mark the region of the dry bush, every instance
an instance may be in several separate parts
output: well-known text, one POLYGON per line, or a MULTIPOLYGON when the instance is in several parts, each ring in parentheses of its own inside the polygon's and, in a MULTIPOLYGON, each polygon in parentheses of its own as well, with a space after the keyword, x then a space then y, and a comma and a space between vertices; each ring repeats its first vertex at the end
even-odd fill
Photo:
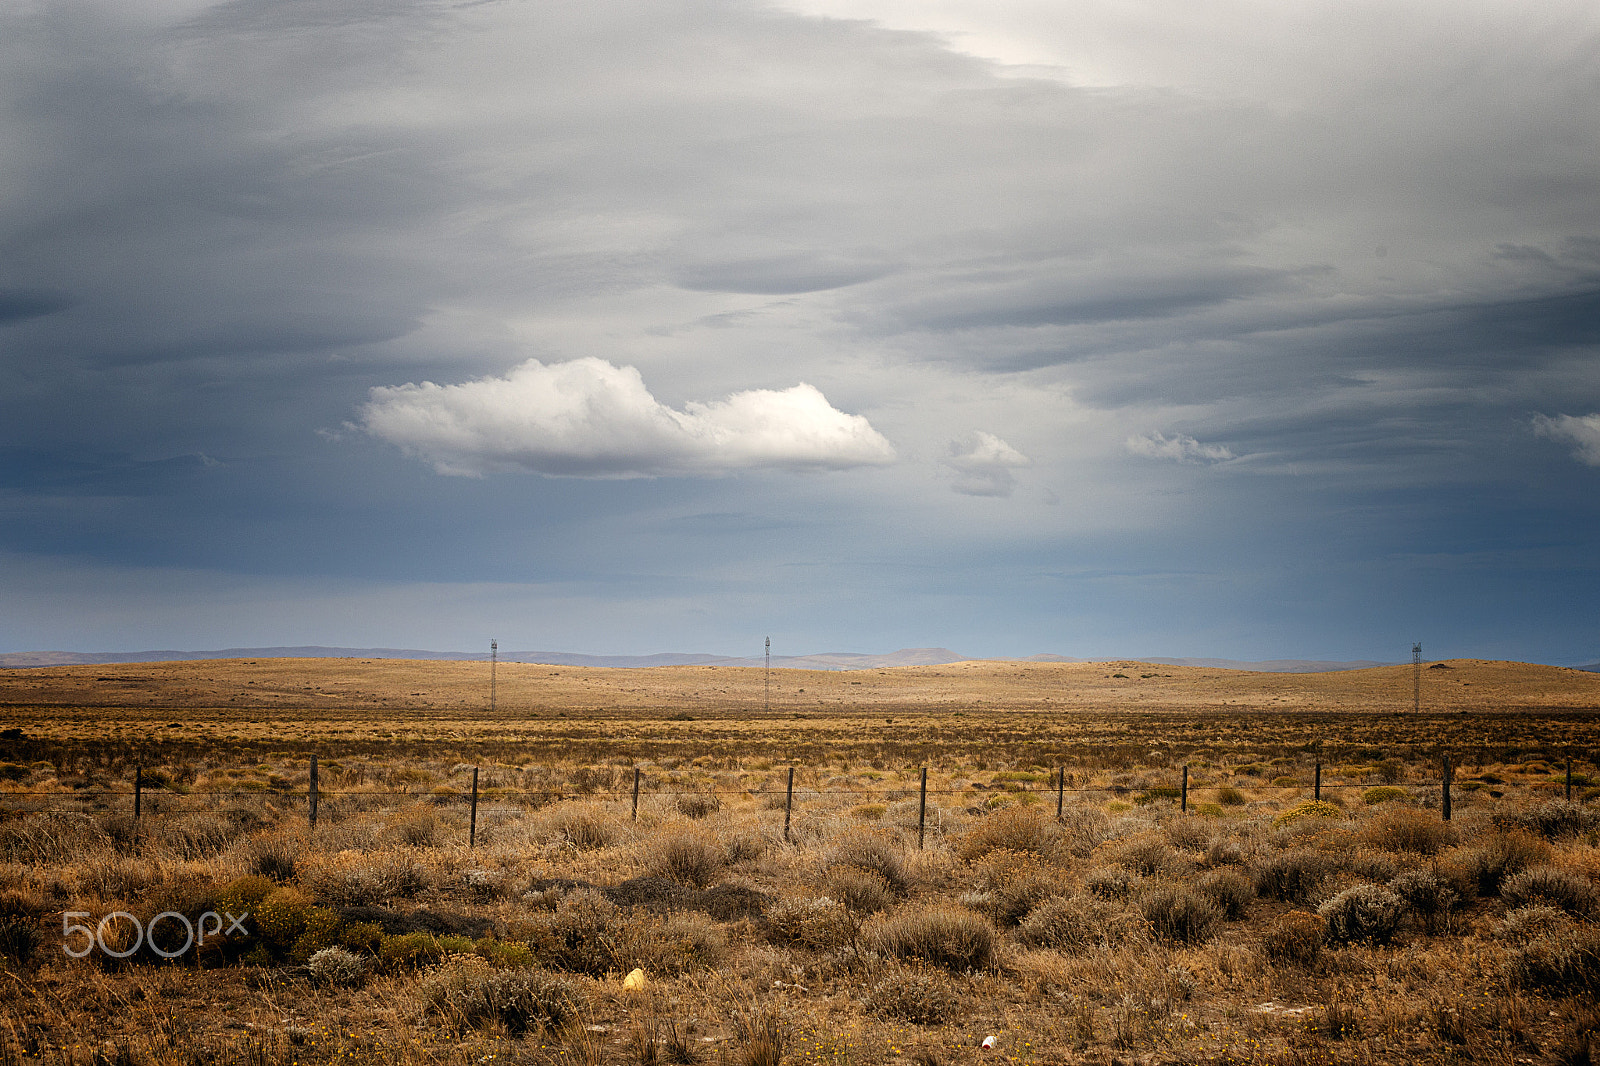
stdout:
POLYGON ((1184 886, 1164 886, 1147 893, 1140 899, 1139 908, 1155 935, 1167 940, 1183 943, 1202 943, 1216 935, 1224 919, 1224 911, 1210 899, 1184 886))
POLYGON ((1363 844, 1393 852, 1412 852, 1429 856, 1456 843, 1460 836, 1454 828, 1432 813, 1414 808, 1397 806, 1385 809, 1368 820, 1358 831, 1357 838, 1363 844))
POLYGON ((645 847, 644 862, 647 869, 651 873, 694 888, 706 888, 723 872, 727 859, 726 853, 710 835, 701 832, 685 830, 664 835, 653 839, 645 847))
POLYGON ((317 899, 333 905, 357 905, 381 902, 398 898, 412 898, 432 884, 429 872, 412 855, 397 851, 366 853, 344 851, 331 856, 315 855, 302 862, 301 885, 317 899))
POLYGON ((305 850, 305 842, 281 831, 264 831, 251 834, 242 847, 243 856, 250 873, 268 878, 278 883, 286 883, 295 879, 299 861, 305 850))
POLYGON ((616 828, 604 811, 590 804, 578 805, 564 805, 549 813, 546 818, 546 827, 563 842, 575 849, 582 851, 597 850, 611 845, 616 839, 616 828))
POLYGON ((911 879, 898 846, 891 838, 880 832, 860 829, 848 831, 829 846, 824 862, 824 870, 847 867, 871 871, 879 875, 893 892, 903 894, 910 887, 911 879))
POLYGON ((1352 886, 1340 892, 1317 909, 1326 924, 1326 940, 1337 943, 1366 942, 1385 944, 1389 942, 1397 930, 1405 906, 1404 901, 1398 894, 1382 886, 1364 883, 1352 886))
POLYGON ((639 967, 650 973, 684 974, 714 967, 721 963, 727 954, 727 938, 721 927, 706 915, 690 912, 669 915, 664 919, 631 916, 622 928, 616 968, 624 971, 639 967))
POLYGON ((1462 901, 1462 897, 1448 879, 1431 870, 1419 870, 1403 872, 1389 881, 1389 888, 1403 900, 1407 909, 1422 927, 1429 933, 1435 932, 1443 918, 1462 901))
POLYGON ((1100 867, 1087 872, 1083 879, 1084 888, 1096 896, 1109 900, 1126 900, 1136 889, 1142 879, 1140 875, 1130 870, 1119 867, 1100 867))
POLYGON ((1514 949, 1508 963, 1509 975, 1524 988, 1543 991, 1556 995, 1580 995, 1592 998, 1600 994, 1600 930, 1593 926, 1573 924, 1563 929, 1545 934, 1514 949))
POLYGON ((1597 903, 1595 886, 1586 878, 1569 871, 1541 866, 1529 868, 1508 877, 1500 885, 1500 895, 1507 908, 1517 908, 1539 903, 1553 905, 1574 916, 1585 917, 1594 913, 1597 903))
POLYGON ((741 1066, 780 1066, 789 1042, 787 1029, 777 1011, 769 1004, 736 1014, 736 1033, 740 1047, 741 1066))
POLYGON ((845 905, 834 899, 825 897, 782 897, 769 906, 765 915, 769 937, 779 943, 826 951, 837 950, 852 942, 859 928, 858 922, 845 905))
POLYGON ((1223 869, 1210 871, 1201 877, 1196 886, 1197 891, 1219 907, 1227 921, 1237 921, 1244 917, 1249 904, 1256 896, 1254 884, 1249 878, 1234 870, 1223 869))
POLYGON ((770 849, 771 843, 767 835, 758 831, 741 831, 729 835, 724 844, 728 865, 735 865, 757 861, 766 855, 770 849))
POLYGON ((1553 854, 1549 844, 1521 827, 1514 827, 1508 830, 1486 834, 1477 843, 1456 849, 1447 855, 1440 864, 1441 872, 1472 886, 1476 895, 1487 897, 1498 896, 1503 879, 1532 866, 1548 864, 1553 854))
POLYGON ((443 827, 436 812, 432 808, 418 806, 395 812, 388 820, 388 829, 391 836, 406 847, 425 848, 437 846, 443 834, 443 827))
POLYGON ((1600 810, 1564 800, 1552 800, 1538 806, 1512 814, 1497 815, 1493 821, 1502 828, 1520 827, 1549 840, 1554 840, 1581 834, 1600 827, 1600 810))
POLYGON ((1514 942, 1524 942, 1536 937, 1548 935, 1567 928, 1573 923, 1571 917, 1559 908, 1544 904, 1535 904, 1509 910, 1503 915, 1494 932, 1497 938, 1514 942))
POLYGON ((1362 800, 1366 805, 1375 806, 1387 803, 1409 801, 1410 795, 1406 789, 1391 785, 1382 785, 1369 788, 1362 792, 1362 800))
POLYGON ((1214 839, 1206 851, 1205 860, 1206 865, 1213 867, 1242 864, 1244 860, 1244 848, 1238 841, 1227 837, 1219 837, 1214 839))
POLYGON ((1339 870, 1339 862, 1335 857, 1317 850, 1298 848, 1269 854, 1258 858, 1252 867, 1251 873, 1258 895, 1272 898, 1291 903, 1305 903, 1311 900, 1325 881, 1339 870))
POLYGON ((1302 911, 1289 911, 1275 919, 1263 933, 1261 944, 1263 953, 1271 960, 1309 966, 1318 960, 1323 946, 1325 923, 1318 915, 1302 911))
POLYGON ((877 871, 849 865, 841 865, 827 869, 824 876, 823 890, 855 914, 868 915, 889 909, 895 903, 895 894, 887 879, 877 871))
POLYGON ((1059 892, 1059 881, 1038 864, 1036 856, 999 850, 990 853, 976 863, 974 869, 976 889, 962 898, 963 904, 985 913, 1001 927, 1016 925, 1025 915, 1043 900, 1059 892))
POLYGON ((557 1028, 581 1017, 586 1003, 586 990, 576 980, 538 970, 507 971, 494 969, 480 958, 454 956, 421 981, 420 992, 431 1010, 453 1021, 460 1028, 477 1028, 497 1023, 513 1036, 557 1028))
POLYGON ((957 846, 957 853, 963 861, 972 862, 993 851, 1002 850, 1042 855, 1047 853, 1055 836, 1055 828, 1044 812, 1032 807, 1010 806, 988 815, 962 837, 957 846))
POLYGON ((1164 828, 1167 839, 1172 846, 1181 850, 1203 852, 1212 844, 1214 831, 1207 821, 1197 817, 1177 817, 1168 822, 1164 828))
POLYGON ((1114 945, 1143 935, 1145 927, 1142 919, 1122 906, 1090 897, 1074 896, 1048 898, 1024 918, 1017 928, 1017 938, 1025 946, 1050 949, 1067 953, 1083 953, 1093 948, 1114 945))
POLYGON ((896 968, 871 985, 866 1001, 868 1009, 878 1014, 900 1019, 920 1025, 941 1025, 956 1015, 959 1004, 953 984, 942 972, 904 968, 896 968))
POLYGON ((1247 798, 1237 787, 1225 786, 1217 789, 1216 802, 1224 807, 1243 807, 1248 803, 1247 798))
POLYGON ((697 820, 705 818, 720 811, 722 806, 719 797, 712 793, 688 793, 677 796, 675 805, 678 812, 688 818, 697 820))
POLYGON ((526 942, 541 962, 554 968, 599 976, 617 968, 628 921, 620 909, 594 889, 585 888, 566 894, 553 912, 533 915, 513 927, 513 934, 526 942))
POLYGON ((310 956, 307 966, 309 977, 314 984, 325 987, 346 988, 359 987, 366 980, 367 972, 365 960, 360 956, 340 946, 332 946, 319 950, 310 956))
POLYGON ((1125 842, 1113 852, 1115 862, 1143 876, 1157 876, 1174 868, 1177 864, 1177 858, 1164 838, 1158 837, 1146 837, 1125 842))
POLYGON ((869 946, 883 954, 906 960, 918 960, 953 971, 965 971, 987 967, 994 961, 998 938, 992 925, 982 916, 964 908, 936 905, 930 908, 905 908, 893 914, 875 917, 863 928, 863 935, 869 946))

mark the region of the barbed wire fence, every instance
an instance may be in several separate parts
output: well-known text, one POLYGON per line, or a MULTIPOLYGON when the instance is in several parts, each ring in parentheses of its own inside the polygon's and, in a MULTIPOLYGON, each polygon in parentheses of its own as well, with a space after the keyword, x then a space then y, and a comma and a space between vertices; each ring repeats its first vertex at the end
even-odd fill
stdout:
MULTIPOLYGON (((311 756, 306 787, 298 790, 286 784, 223 790, 174 789, 167 782, 147 786, 142 766, 137 768, 132 791, 102 790, 70 801, 64 793, 0 793, 0 823, 37 816, 131 816, 135 841, 146 819, 217 814, 220 802, 252 803, 269 808, 280 817, 304 817, 314 831, 326 799, 336 800, 348 806, 341 814, 421 804, 467 806, 469 847, 476 846, 480 818, 508 819, 565 800, 628 803, 631 820, 638 820, 641 799, 666 799, 681 803, 700 796, 720 806, 724 797, 759 798, 775 811, 781 794, 784 839, 791 839, 796 798, 794 765, 786 768, 782 793, 755 788, 676 787, 646 788, 643 769, 634 767, 631 788, 480 788, 480 767, 472 767, 471 791, 343 789, 321 788, 317 756, 311 756)), ((923 847, 928 821, 928 797, 968 796, 987 790, 1030 805, 1044 805, 1053 797, 1057 821, 1067 817, 1067 797, 1094 794, 1114 798, 1132 795, 1139 804, 1172 803, 1183 816, 1197 811, 1190 792, 1239 788, 1215 781, 1191 782, 1189 764, 1182 765, 1180 784, 1137 787, 1125 783, 1069 784, 1066 767, 1056 768, 1053 784, 1029 788, 1013 782, 929 788, 927 767, 918 767, 916 786, 865 788, 806 788, 800 797, 804 803, 820 797, 858 797, 857 803, 917 801, 918 847, 923 847)), ((1485 788, 1483 781, 1455 782, 1452 757, 1444 755, 1437 778, 1383 781, 1383 785, 1415 793, 1437 793, 1441 820, 1452 820, 1455 790, 1485 788)), ((1249 783, 1250 792, 1304 792, 1310 788, 1313 801, 1322 801, 1324 789, 1373 788, 1368 782, 1324 782, 1320 759, 1312 766, 1312 783, 1249 783)), ((1572 759, 1566 759, 1563 782, 1495 782, 1491 794, 1498 799, 1513 789, 1549 791, 1559 787, 1570 803, 1575 786, 1588 787, 1587 776, 1574 777, 1572 759)), ((990 813, 978 806, 968 813, 990 813)))

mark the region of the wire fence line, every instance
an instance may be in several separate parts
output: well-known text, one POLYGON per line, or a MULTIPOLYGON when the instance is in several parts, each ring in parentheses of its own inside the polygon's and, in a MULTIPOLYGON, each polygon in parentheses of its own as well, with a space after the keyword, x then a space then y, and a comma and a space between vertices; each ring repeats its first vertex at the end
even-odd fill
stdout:
MULTIPOLYGON (((186 806, 184 800, 225 800, 301 805, 314 828, 323 800, 342 800, 356 808, 421 802, 436 805, 470 804, 470 841, 475 844, 480 808, 489 816, 513 815, 561 801, 579 799, 601 802, 631 801, 631 816, 637 819, 641 799, 707 798, 720 804, 723 797, 766 799, 772 808, 781 797, 787 837, 796 799, 795 766, 787 769, 782 789, 698 787, 646 788, 642 769, 635 766, 631 788, 516 788, 494 785, 480 788, 479 768, 473 767, 470 792, 439 786, 429 789, 321 788, 316 757, 312 756, 307 781, 228 790, 174 788, 162 778, 147 787, 141 767, 136 769, 133 790, 100 790, 71 799, 61 794, 0 793, 0 821, 39 815, 132 815, 136 822, 146 816, 172 817, 218 813, 214 803, 202 807, 186 806)), ((1184 764, 1177 784, 1069 783, 1066 767, 1056 769, 1053 783, 1041 784, 1033 774, 1028 786, 1009 781, 929 788, 926 767, 919 768, 917 782, 892 787, 858 788, 803 787, 798 796, 803 803, 823 797, 852 797, 891 802, 918 800, 919 844, 927 819, 928 797, 973 796, 984 791, 996 796, 1033 796, 1033 805, 1055 796, 1057 817, 1064 815, 1066 797, 1092 794, 1122 797, 1133 794, 1136 803, 1175 802, 1183 814, 1191 811, 1191 790, 1239 790, 1242 783, 1190 780, 1190 766, 1184 764)), ((1436 790, 1443 820, 1451 819, 1454 766, 1446 755, 1438 778, 1382 780, 1382 784, 1412 792, 1436 790)), ((1245 783, 1250 792, 1311 792, 1320 801, 1324 789, 1374 788, 1371 782, 1324 781, 1320 760, 1312 768, 1312 781, 1245 783)), ((1558 788, 1557 782, 1494 782, 1490 794, 1498 799, 1510 790, 1558 788)), ((1565 766, 1564 795, 1570 802, 1575 783, 1587 787, 1588 777, 1574 778, 1570 758, 1565 766)), ((1470 791, 1492 787, 1485 782, 1463 782, 1470 791)))

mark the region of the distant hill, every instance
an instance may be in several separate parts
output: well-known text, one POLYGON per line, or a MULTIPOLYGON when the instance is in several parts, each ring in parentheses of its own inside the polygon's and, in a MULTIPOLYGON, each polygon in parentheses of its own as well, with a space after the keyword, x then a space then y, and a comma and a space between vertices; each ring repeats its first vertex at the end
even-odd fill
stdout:
MULTIPOLYGON (((296 647, 236 648, 207 651, 75 652, 57 651, 0 653, 0 668, 13 668, 230 659, 329 658, 461 661, 488 660, 488 652, 446 652, 412 649, 300 646, 296 647)), ((749 667, 764 665, 764 658, 733 657, 690 653, 664 653, 642 656, 605 656, 543 651, 501 651, 500 661, 572 666, 631 668, 694 665, 749 667)), ((899 666, 940 665, 969 658, 944 648, 927 649, 906 649, 882 655, 843 652, 798 656, 773 656, 772 665, 783 668, 828 670, 879 669, 899 666)))
MULTIPOLYGON (((78 652, 56 651, 0 653, 0 668, 11 668, 228 659, 329 658, 459 661, 488 660, 487 652, 437 651, 414 649, 295 646, 291 647, 235 648, 206 651, 157 650, 134 652, 78 652)), ((547 651, 502 651, 500 661, 571 666, 623 668, 700 665, 739 667, 763 666, 761 657, 734 657, 692 653, 663 653, 641 656, 609 656, 547 651)), ((895 667, 941 665, 972 659, 946 648, 913 648, 882 654, 839 652, 792 656, 772 656, 773 666, 791 669, 834 670, 886 669, 895 667)), ((1150 656, 1116 657, 1094 660, 1042 653, 1019 661, 1077 663, 1121 659, 1148 663, 1216 669, 1287 673, 1313 673, 1361 669, 1392 664, 1373 661, 1271 660, 1253 661, 1207 658, 1179 658, 1150 656)), ((1576 669, 1600 672, 1600 662, 1576 669)))
POLYGON ((1591 672, 1600 672, 1600 662, 1574 667, 1574 669, 1591 672))

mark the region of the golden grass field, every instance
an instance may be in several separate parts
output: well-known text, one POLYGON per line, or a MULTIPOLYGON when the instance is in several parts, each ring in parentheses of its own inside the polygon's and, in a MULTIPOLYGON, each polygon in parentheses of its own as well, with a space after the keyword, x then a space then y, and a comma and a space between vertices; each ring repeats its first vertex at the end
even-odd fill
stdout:
POLYGON ((987 662, 846 672, 772 670, 769 710, 761 669, 686 667, 634 670, 499 664, 492 715, 487 663, 265 659, 0 670, 0 1062, 115 1066, 366 1062, 928 1066, 996 1060, 1019 1063, 1590 1062, 1600 1018, 1599 674, 1523 664, 1458 659, 1422 671, 1421 713, 1413 712, 1410 666, 1321 674, 1263 674, 1121 662, 1082 664, 987 662), (140 920, 230 909, 251 914, 239 933, 165 961, 146 946, 119 962, 133 927, 117 918, 81 960, 63 952, 63 926, 123 911, 140 920), (1454 759, 1453 820, 1440 818, 1442 756, 1454 759), (309 757, 320 758, 320 820, 308 826, 309 757), (473 768, 481 787, 476 846, 467 847, 473 768), (142 819, 131 819, 134 769, 143 774, 142 819), (919 768, 928 767, 927 816, 920 817, 919 768), (1190 810, 1177 809, 1184 766, 1190 810))

